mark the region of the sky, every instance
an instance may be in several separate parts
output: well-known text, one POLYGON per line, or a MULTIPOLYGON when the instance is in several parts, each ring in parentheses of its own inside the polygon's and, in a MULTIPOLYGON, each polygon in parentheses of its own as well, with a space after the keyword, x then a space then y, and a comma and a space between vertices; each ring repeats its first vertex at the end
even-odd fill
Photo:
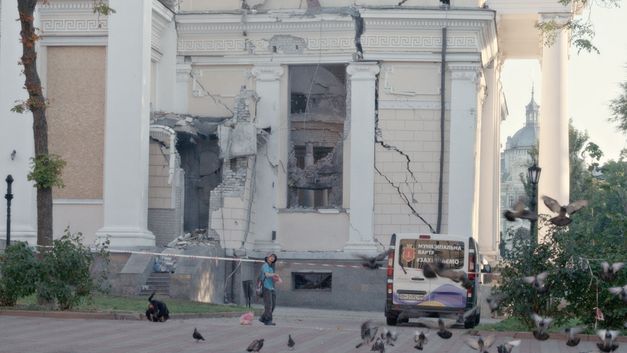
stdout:
MULTIPOLYGON (((576 129, 588 131, 591 141, 599 145, 604 154, 603 160, 618 159, 621 149, 627 147, 627 135, 618 132, 615 123, 607 121, 610 116, 609 102, 620 94, 619 83, 627 81, 627 0, 623 0, 621 8, 606 8, 594 5, 590 14, 596 33, 594 42, 601 54, 582 52, 578 54, 576 50, 571 48, 569 64, 569 114, 576 129)), ((541 73, 539 60, 506 60, 503 66, 502 81, 510 116, 501 124, 501 144, 504 149, 507 136, 511 136, 525 124, 525 106, 529 103, 532 83, 535 87, 535 101, 541 105, 541 73)))

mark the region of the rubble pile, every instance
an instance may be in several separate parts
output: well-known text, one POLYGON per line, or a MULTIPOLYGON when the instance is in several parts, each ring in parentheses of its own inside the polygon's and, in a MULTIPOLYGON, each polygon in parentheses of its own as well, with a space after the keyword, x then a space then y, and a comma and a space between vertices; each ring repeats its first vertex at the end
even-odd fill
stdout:
POLYGON ((190 245, 197 245, 214 246, 217 239, 216 239, 208 234, 207 229, 197 229, 192 232, 179 236, 166 245, 168 248, 185 249, 190 245))

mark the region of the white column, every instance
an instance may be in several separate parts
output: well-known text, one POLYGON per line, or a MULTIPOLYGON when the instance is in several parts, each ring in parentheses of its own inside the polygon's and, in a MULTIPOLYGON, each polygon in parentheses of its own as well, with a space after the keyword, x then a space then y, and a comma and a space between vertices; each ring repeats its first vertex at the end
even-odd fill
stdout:
POLYGON ((13 176, 12 192, 14 196, 11 207, 11 240, 18 240, 27 241, 31 244, 36 244, 36 190, 31 182, 26 179, 30 169, 30 159, 34 154, 33 123, 32 113, 28 112, 21 114, 14 113, 9 110, 16 105, 15 100, 27 100, 27 92, 23 89, 24 83, 24 76, 20 74, 22 67, 18 65, 22 52, 22 47, 19 39, 21 27, 18 18, 17 2, 13 0, 0 0, 1 4, 0 19, 0 201, 0 236, 6 240, 6 201, 4 197, 6 190, 6 184, 5 179, 9 173, 13 176), (16 152, 12 158, 12 151, 16 152))
POLYGON ((97 232, 98 237, 109 236, 113 247, 120 248, 150 246, 155 246, 155 237, 147 228, 148 186, 150 78, 151 58, 151 28, 152 0, 110 0, 110 6, 117 11, 109 17, 109 32, 107 54, 107 89, 104 170, 104 227, 97 232))
POLYGON ((174 105, 173 112, 181 114, 189 113, 188 101, 189 93, 189 88, 191 69, 191 64, 187 63, 176 63, 176 83, 174 87, 174 105))
POLYGON ((177 35, 174 21, 166 24, 161 33, 161 42, 162 56, 158 64, 158 81, 157 94, 158 110, 167 112, 171 112, 175 110, 176 94, 173 94, 172 90, 176 85, 177 67, 176 63, 177 45, 176 37, 177 35))
POLYGON ((255 183, 254 207, 255 221, 255 249, 261 251, 280 251, 280 245, 272 240, 272 231, 278 231, 278 210, 277 203, 278 197, 277 182, 278 178, 279 148, 280 139, 279 134, 281 123, 281 80, 284 70, 280 65, 274 64, 267 65, 255 65, 251 71, 255 78, 255 87, 259 100, 256 107, 256 127, 260 129, 270 128, 270 134, 265 142, 266 146, 258 149, 257 165, 255 183))
POLYGON ((447 233, 460 235, 477 237, 476 230, 477 225, 475 217, 476 211, 477 196, 475 188, 476 180, 477 137, 478 83, 480 66, 476 64, 448 64, 451 72, 450 124, 448 198, 448 224, 447 233))
POLYGON ((486 101, 484 101, 481 125, 480 173, 479 200, 478 204, 479 218, 478 237, 479 235, 479 247, 483 255, 495 257, 497 252, 496 243, 498 229, 496 227, 499 205, 494 203, 494 194, 498 192, 499 179, 494 172, 498 167, 499 159, 495 159, 494 149, 496 148, 494 141, 497 140, 497 127, 495 123, 500 120, 500 110, 498 104, 500 93, 498 89, 498 83, 496 79, 495 64, 493 66, 484 70, 486 86, 486 101))
MULTIPOLYGON (((568 103, 568 52, 569 40, 567 31, 561 31, 557 36, 553 45, 549 47, 543 47, 542 60, 542 93, 539 123, 539 166, 542 170, 538 188, 539 203, 539 214, 551 214, 541 200, 542 195, 550 196, 561 204, 567 204, 569 200, 569 136, 568 132, 569 126, 568 103)), ((544 237, 539 231, 539 238, 544 237)), ((554 20, 560 21, 560 17, 554 20)))
POLYGON ((360 253, 371 252, 376 252, 376 246, 374 242, 373 220, 374 204, 374 151, 375 129, 375 102, 376 76, 379 72, 379 64, 372 62, 360 62, 351 64, 346 68, 350 81, 350 152, 350 194, 349 239, 343 251, 360 253))

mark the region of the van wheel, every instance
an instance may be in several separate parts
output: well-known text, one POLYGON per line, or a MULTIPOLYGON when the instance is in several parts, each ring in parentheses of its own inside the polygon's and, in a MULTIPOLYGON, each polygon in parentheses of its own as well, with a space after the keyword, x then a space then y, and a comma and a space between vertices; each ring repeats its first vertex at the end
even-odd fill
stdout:
POLYGON ((395 315, 391 314, 386 316, 386 322, 388 326, 396 326, 398 318, 398 315, 395 315))
POLYGON ((480 324, 480 320, 481 316, 480 313, 477 313, 475 319, 475 325, 479 325, 480 324))
POLYGON ((464 327, 465 329, 469 329, 474 328, 477 324, 477 317, 476 315, 472 315, 472 316, 467 317, 465 321, 464 322, 464 327))

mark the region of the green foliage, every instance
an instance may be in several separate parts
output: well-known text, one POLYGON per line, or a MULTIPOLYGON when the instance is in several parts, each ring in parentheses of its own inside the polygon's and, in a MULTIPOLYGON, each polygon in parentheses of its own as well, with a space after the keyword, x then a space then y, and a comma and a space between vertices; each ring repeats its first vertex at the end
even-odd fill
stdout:
POLYGON ((99 0, 93 0, 93 13, 97 13, 99 15, 107 16, 116 12, 113 8, 109 7, 108 2, 109 1, 99 0))
POLYGON ((620 329, 627 315, 627 308, 618 297, 609 293, 608 288, 627 284, 627 270, 621 270, 615 280, 608 283, 599 277, 602 261, 613 262, 626 261, 627 245, 627 160, 610 161, 597 169, 598 162, 603 154, 596 144, 589 142, 587 133, 576 130, 571 126, 569 130, 570 180, 570 201, 588 199, 589 205, 573 215, 571 225, 560 229, 540 220, 547 235, 544 241, 537 245, 528 238, 527 233, 522 231, 512 234, 511 247, 505 247, 501 274, 502 282, 497 291, 504 295, 505 311, 530 326, 529 313, 534 311, 543 316, 555 316, 558 325, 566 320, 576 320, 588 325, 595 323, 595 308, 599 307, 604 312, 605 320, 598 322, 600 328, 620 329), (530 286, 521 281, 522 277, 543 272, 548 271, 549 295, 537 295, 530 286))
POLYGON ((511 231, 511 248, 505 250, 504 262, 501 268, 501 283, 495 291, 503 296, 502 304, 505 312, 517 318, 529 328, 533 327, 532 313, 536 313, 542 316, 549 316, 554 318, 557 325, 567 319, 566 315, 557 308, 563 295, 567 289, 554 270, 554 260, 559 257, 560 248, 552 232, 543 242, 539 244, 528 236, 528 232, 519 232, 511 231), (545 271, 550 272, 546 282, 550 290, 548 294, 538 294, 536 290, 522 281, 523 277, 535 275, 545 271))
MULTIPOLYGON (((536 23, 536 27, 541 31, 544 37, 544 45, 549 46, 553 45, 558 33, 563 30, 568 31, 571 44, 576 48, 579 54, 583 50, 589 53, 593 52, 600 53, 597 47, 592 43, 595 36, 594 26, 590 18, 591 5, 589 0, 558 0, 558 3, 571 8, 573 18, 543 21, 536 23), (573 17, 581 10, 587 12, 587 16, 573 17)), ((621 0, 596 0, 595 5, 610 7, 618 7, 621 0)))
POLYGON ((0 305, 7 306, 15 305, 17 299, 21 297, 29 295, 35 292, 39 266, 36 258, 32 250, 24 242, 16 242, 9 246, 4 253, 0 255, 0 305))
POLYGON ((30 181, 34 181, 37 188, 42 189, 50 188, 54 186, 64 188, 64 184, 61 177, 63 168, 65 167, 66 163, 59 155, 53 154, 46 154, 44 155, 40 155, 31 159, 31 165, 32 169, 26 178, 30 181))
POLYGON ((618 124, 618 129, 623 132, 627 134, 627 82, 622 82, 621 87, 622 91, 618 97, 614 99, 610 102, 610 109, 612 113, 612 116, 609 120, 618 124))
MULTIPOLYGON (((40 297, 51 302, 55 299, 60 309, 67 310, 80 303, 82 299, 89 298, 92 292, 98 288, 98 283, 91 278, 90 268, 94 260, 94 255, 89 248, 82 244, 82 236, 81 232, 73 234, 67 228, 65 234, 59 239, 53 241, 53 248, 45 252, 42 260, 41 273, 41 279, 38 285, 37 291, 40 297)), ((101 252, 106 251, 106 247, 102 247, 101 252)))

